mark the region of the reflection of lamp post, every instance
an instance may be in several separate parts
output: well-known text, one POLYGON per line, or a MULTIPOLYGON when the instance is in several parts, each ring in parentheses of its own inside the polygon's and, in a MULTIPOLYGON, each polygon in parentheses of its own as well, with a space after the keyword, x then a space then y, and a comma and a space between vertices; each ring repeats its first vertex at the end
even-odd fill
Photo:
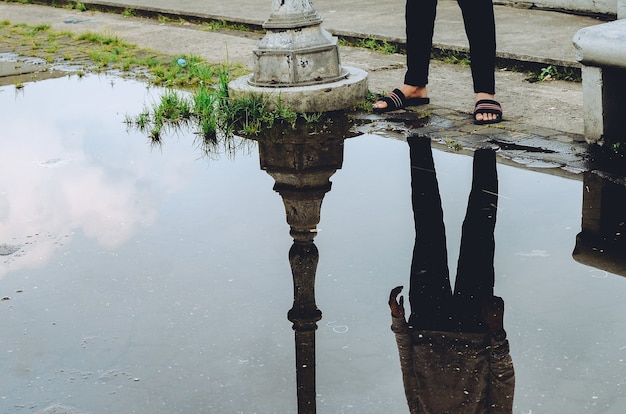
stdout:
POLYGON ((314 243, 302 243, 294 242, 289 252, 289 257, 294 283, 294 299, 292 308, 288 311, 288 319, 292 322, 295 334, 297 396, 299 414, 312 414, 316 412, 315 343, 315 331, 317 327, 317 323, 322 317, 322 312, 316 307, 314 289, 316 268, 319 256, 318 251, 314 243))
POLYGON ((343 156, 343 138, 313 139, 305 135, 295 135, 273 140, 259 140, 260 167, 275 179, 274 190, 281 195, 285 208, 287 221, 290 226, 290 235, 295 239, 289 253, 289 260, 292 272, 294 287, 294 299, 292 308, 288 311, 288 319, 292 322, 295 335, 297 395, 299 414, 312 414, 316 412, 315 357, 315 331, 323 313, 316 307, 314 287, 316 271, 319 255, 313 240, 317 233, 317 225, 320 219, 321 204, 325 195, 331 188, 330 177, 342 166, 343 156))
POLYGON ((576 246, 573 253, 574 259, 584 264, 619 275, 626 276, 626 178, 613 176, 597 171, 584 172, 584 185, 582 219, 582 231, 576 236, 576 246))

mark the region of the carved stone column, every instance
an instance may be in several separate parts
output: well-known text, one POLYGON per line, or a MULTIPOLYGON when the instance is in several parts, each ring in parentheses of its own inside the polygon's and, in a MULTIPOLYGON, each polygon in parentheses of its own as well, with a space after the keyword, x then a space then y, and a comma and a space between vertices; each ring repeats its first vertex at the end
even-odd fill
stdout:
POLYGON ((236 98, 253 94, 268 97, 271 105, 279 98, 282 104, 300 113, 337 111, 352 107, 355 102, 365 99, 368 92, 367 73, 361 69, 341 66, 337 38, 333 36, 321 26, 323 18, 314 8, 310 0, 273 0, 271 14, 263 25, 266 33, 253 50, 253 73, 231 81, 229 85, 229 97, 236 98))
POLYGON ((254 49, 254 72, 249 84, 256 86, 302 86, 333 82, 345 78, 348 74, 340 65, 337 40, 321 27, 323 19, 315 10, 309 0, 274 0, 270 16, 263 25, 267 32, 254 49))

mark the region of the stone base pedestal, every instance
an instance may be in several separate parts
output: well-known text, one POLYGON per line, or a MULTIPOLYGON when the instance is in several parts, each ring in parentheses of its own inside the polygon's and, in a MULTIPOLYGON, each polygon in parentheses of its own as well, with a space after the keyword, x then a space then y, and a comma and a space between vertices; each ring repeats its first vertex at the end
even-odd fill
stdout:
POLYGON ((343 110, 366 98, 368 91, 367 72, 357 68, 347 67, 341 67, 346 73, 346 77, 334 82, 305 86, 265 87, 254 86, 250 84, 251 74, 234 80, 229 85, 229 96, 234 99, 251 95, 261 95, 265 97, 272 103, 280 101, 282 105, 289 107, 299 113, 324 112, 343 110))
POLYGON ((343 78, 347 75, 341 68, 336 38, 332 36, 318 25, 301 28, 281 30, 277 32, 269 31, 254 50, 254 64, 255 70, 249 82, 254 86, 270 87, 285 86, 302 86, 334 82, 343 78))

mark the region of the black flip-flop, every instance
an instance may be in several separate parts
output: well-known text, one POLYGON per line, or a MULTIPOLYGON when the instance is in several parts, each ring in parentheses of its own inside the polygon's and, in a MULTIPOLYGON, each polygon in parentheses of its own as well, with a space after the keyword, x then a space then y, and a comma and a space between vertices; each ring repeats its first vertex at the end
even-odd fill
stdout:
POLYGON ((473 114, 474 124, 479 125, 493 124, 501 122, 503 113, 501 105, 497 101, 489 99, 483 99, 477 101, 474 107, 473 114), (493 119, 489 119, 477 120, 476 115, 480 113, 483 114, 494 114, 497 116, 493 119))
POLYGON ((426 97, 414 98, 406 98, 402 91, 396 88, 386 96, 380 98, 379 100, 384 102, 388 105, 386 107, 382 108, 373 107, 373 111, 376 113, 384 113, 397 110, 404 109, 408 106, 417 106, 422 105, 429 104, 430 100, 426 97))

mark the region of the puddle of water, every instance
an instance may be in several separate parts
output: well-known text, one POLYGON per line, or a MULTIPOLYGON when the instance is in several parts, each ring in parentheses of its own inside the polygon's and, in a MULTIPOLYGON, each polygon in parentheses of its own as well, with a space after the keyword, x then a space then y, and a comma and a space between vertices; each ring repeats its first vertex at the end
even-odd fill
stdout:
POLYGON ((41 59, 18 59, 18 56, 12 53, 0 53, 0 86, 11 85, 22 85, 26 82, 32 82, 46 79, 62 77, 66 74, 59 70, 54 70, 41 59))
MULTIPOLYGON (((256 144, 232 157, 204 160, 187 133, 166 137, 163 148, 151 148, 144 136, 125 130, 124 115, 137 113, 160 93, 140 83, 113 78, 90 76, 81 80, 62 78, 28 85, 17 95, 11 87, 0 88, 3 133, 0 137, 0 292, 0 366, 4 369, 0 403, 2 413, 33 413, 56 404, 92 413, 297 412, 294 333, 286 312, 293 306, 293 283, 288 254, 292 244, 281 195, 274 191, 275 179, 262 169, 256 144)), ((573 260, 572 254, 581 225, 583 182, 498 164, 500 200, 496 233, 496 294, 505 298, 505 322, 517 379, 514 412, 618 413, 626 404, 623 396, 626 340, 625 278, 573 260)), ((407 142, 368 134, 344 141, 341 167, 330 177, 332 189, 324 194, 316 244, 319 254, 315 285, 316 303, 323 314, 315 334, 317 411, 333 413, 406 412, 406 403, 387 303, 389 288, 407 284, 414 238, 407 142)), ((456 268, 460 231, 471 183, 471 157, 436 150, 434 154, 444 213, 450 270, 456 268)))

